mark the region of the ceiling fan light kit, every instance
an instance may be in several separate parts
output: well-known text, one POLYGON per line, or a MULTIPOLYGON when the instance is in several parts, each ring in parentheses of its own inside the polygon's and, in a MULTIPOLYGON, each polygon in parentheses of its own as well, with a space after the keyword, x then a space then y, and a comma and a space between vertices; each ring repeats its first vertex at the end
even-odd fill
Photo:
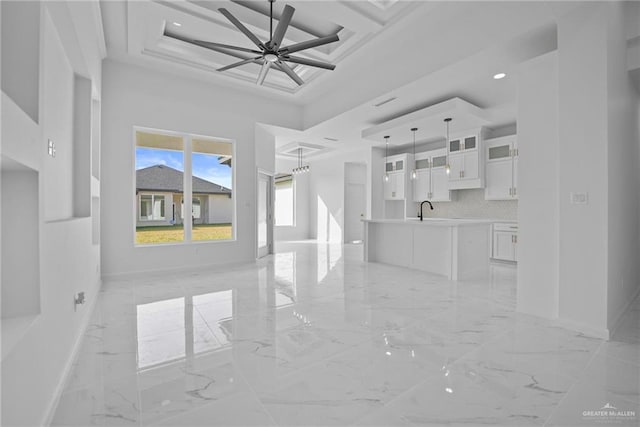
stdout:
POLYGON ((192 39, 173 33, 165 29, 166 36, 238 58, 242 60, 217 69, 221 72, 253 62, 262 66, 256 81, 257 85, 262 85, 268 72, 272 67, 286 74, 297 84, 301 86, 305 83, 288 63, 303 65, 330 70, 335 70, 335 65, 329 63, 291 55, 293 53, 339 41, 339 36, 335 34, 293 44, 285 47, 280 47, 296 8, 286 4, 274 32, 273 25, 273 4, 275 0, 268 0, 270 4, 270 40, 263 42, 224 7, 217 10, 222 14, 240 31, 244 34, 256 45, 257 49, 252 49, 212 42, 192 39))

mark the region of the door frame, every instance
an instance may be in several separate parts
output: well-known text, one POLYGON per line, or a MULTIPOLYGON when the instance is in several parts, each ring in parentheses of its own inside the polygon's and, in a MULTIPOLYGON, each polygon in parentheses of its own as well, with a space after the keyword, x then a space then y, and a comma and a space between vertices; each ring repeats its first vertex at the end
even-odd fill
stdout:
POLYGON ((268 182, 267 203, 267 253, 261 257, 263 257, 273 253, 274 247, 273 243, 274 237, 274 173, 260 168, 256 168, 256 179, 255 208, 255 235, 254 244, 255 252, 254 254, 256 259, 261 258, 258 245, 259 237, 258 235, 259 231, 258 221, 259 211, 259 191, 260 181, 262 177, 266 177, 268 182))
MULTIPOLYGON (((352 231, 348 229, 350 226, 347 215, 351 209, 347 209, 348 200, 347 195, 347 188, 350 186, 362 186, 363 202, 362 211, 360 214, 360 219, 364 219, 367 214, 367 171, 368 165, 364 162, 344 162, 344 169, 343 192, 343 228, 342 239, 343 243, 351 243, 354 239, 347 239, 348 235, 352 231), (359 176, 356 182, 351 182, 347 170, 354 167, 356 167, 361 170, 363 176, 359 176)), ((361 233, 361 238, 356 240, 360 240, 364 241, 364 226, 362 225, 363 229, 361 233)))

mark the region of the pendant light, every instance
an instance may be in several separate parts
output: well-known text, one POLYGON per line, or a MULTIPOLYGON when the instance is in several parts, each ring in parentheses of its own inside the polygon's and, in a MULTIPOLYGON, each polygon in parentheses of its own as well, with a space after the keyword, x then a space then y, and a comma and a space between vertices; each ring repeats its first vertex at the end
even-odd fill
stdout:
POLYGON ((447 156, 445 170, 447 175, 451 174, 450 173, 449 154, 449 124, 452 120, 452 118, 445 118, 444 120, 446 124, 446 142, 447 156))
POLYGON ((413 168, 411 176, 412 181, 413 180, 417 179, 417 175, 415 158, 416 152, 416 145, 415 132, 419 129, 417 128, 412 128, 411 130, 413 133, 413 168))
POLYGON ((389 137, 391 136, 384 136, 385 141, 386 141, 385 149, 385 153, 384 172, 384 181, 387 182, 389 181, 389 176, 386 165, 387 163, 388 153, 389 137))
POLYGON ((300 146, 297 151, 298 151, 298 167, 294 168, 292 171, 293 174, 297 174, 309 172, 309 167, 308 165, 304 166, 302 166, 302 149, 300 146))

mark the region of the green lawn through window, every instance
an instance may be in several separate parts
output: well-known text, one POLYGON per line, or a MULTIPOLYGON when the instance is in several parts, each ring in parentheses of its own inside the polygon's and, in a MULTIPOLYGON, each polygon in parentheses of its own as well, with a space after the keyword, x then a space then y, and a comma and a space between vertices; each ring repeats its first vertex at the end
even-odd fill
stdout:
MULTIPOLYGON (((180 242, 184 240, 184 233, 182 224, 173 226, 158 226, 136 227, 136 244, 153 244, 175 242, 180 242)), ((193 226, 192 235, 192 241, 219 240, 228 240, 232 238, 232 224, 208 224, 204 225, 198 224, 193 226)))

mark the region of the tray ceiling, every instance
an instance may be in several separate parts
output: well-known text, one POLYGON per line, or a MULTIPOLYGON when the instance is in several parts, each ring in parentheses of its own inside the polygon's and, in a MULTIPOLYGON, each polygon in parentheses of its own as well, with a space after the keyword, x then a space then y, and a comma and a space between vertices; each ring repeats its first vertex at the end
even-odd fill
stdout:
MULTIPOLYGON (((158 1, 129 1, 126 7, 126 55, 181 65, 185 72, 206 73, 213 79, 234 80, 248 86, 254 86, 260 70, 259 64, 252 63, 220 73, 216 69, 237 62, 237 58, 165 36, 165 31, 194 39, 252 48, 252 42, 227 20, 217 9, 225 7, 261 40, 269 40, 269 1, 182 1, 178 2, 158 1)), ((274 28, 285 5, 289 4, 296 9, 293 19, 282 43, 284 46, 337 33, 340 38, 338 42, 299 52, 299 56, 335 64, 339 68, 342 61, 390 25, 395 19, 417 5, 413 2, 404 2, 373 0, 364 2, 332 1, 275 1, 274 6, 274 28)), ((294 94, 314 84, 324 76, 336 72, 296 64, 294 70, 306 83, 299 87, 284 73, 277 71, 268 74, 264 84, 264 90, 275 90, 282 93, 294 94)))

